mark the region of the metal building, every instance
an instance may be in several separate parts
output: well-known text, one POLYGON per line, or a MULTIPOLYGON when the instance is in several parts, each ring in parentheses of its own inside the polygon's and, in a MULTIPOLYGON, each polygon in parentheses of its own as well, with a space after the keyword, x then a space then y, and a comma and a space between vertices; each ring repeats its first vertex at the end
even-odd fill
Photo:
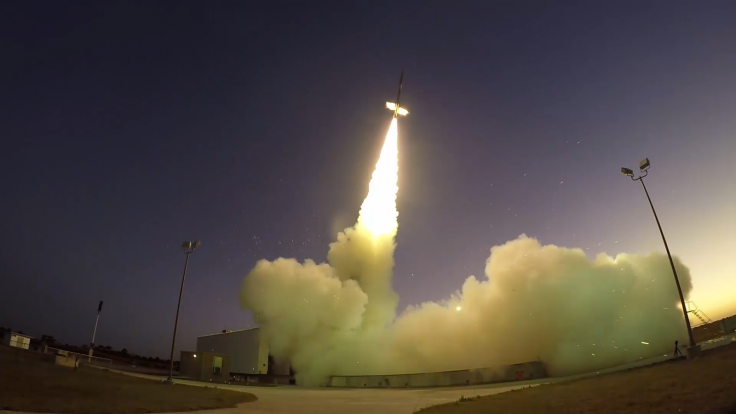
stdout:
POLYGON ((253 328, 239 331, 226 331, 216 334, 201 336, 197 338, 196 352, 202 353, 206 352, 226 355, 230 356, 230 373, 244 375, 264 375, 268 374, 277 375, 289 375, 289 366, 271 363, 269 368, 269 347, 259 328, 253 328))

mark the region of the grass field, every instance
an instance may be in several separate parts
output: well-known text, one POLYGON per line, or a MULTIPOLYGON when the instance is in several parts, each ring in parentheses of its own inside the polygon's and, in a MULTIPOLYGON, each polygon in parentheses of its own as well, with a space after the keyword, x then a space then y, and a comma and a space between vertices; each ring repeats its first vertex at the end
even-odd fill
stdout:
POLYGON ((703 357, 693 361, 679 360, 583 380, 546 385, 486 397, 476 398, 432 407, 419 411, 423 414, 529 413, 561 414, 588 413, 604 414, 613 413, 661 413, 736 414, 736 342, 704 353, 703 357))
POLYGON ((256 397, 252 394, 219 389, 179 385, 171 386, 156 381, 143 379, 89 367, 81 367, 76 371, 72 368, 61 367, 42 360, 41 354, 0 346, 0 410, 8 410, 41 413, 123 414, 136 413, 170 412, 232 407, 239 403, 255 401, 256 397))

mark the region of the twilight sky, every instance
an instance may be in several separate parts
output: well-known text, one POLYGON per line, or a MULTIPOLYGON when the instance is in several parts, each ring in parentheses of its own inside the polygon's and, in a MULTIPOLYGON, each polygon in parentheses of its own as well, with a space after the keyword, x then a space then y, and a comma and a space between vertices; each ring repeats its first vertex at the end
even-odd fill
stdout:
POLYGON ((406 69, 402 102, 412 113, 399 123, 399 231, 394 284, 404 306, 447 297, 471 274, 481 277, 490 248, 525 233, 547 243, 581 248, 590 255, 665 251, 641 186, 620 174, 620 166, 636 168, 641 157, 653 162, 647 183, 672 250, 691 268, 694 282, 693 300, 714 319, 736 313, 736 187, 733 182, 736 157, 736 4, 728 1, 450 2, 120 2, 116 3, 6 2, 0 9, 0 172, 3 194, 0 215, 0 324, 33 335, 52 334, 65 343, 90 342, 98 299, 105 301, 96 342, 150 355, 168 355, 184 256, 178 246, 186 239, 203 240, 190 262, 181 313, 178 349, 194 349, 196 335, 253 326, 249 314, 239 309, 237 293, 244 277, 259 258, 291 257, 323 261, 337 231, 354 223, 391 117, 383 102, 394 99, 400 69, 406 69))

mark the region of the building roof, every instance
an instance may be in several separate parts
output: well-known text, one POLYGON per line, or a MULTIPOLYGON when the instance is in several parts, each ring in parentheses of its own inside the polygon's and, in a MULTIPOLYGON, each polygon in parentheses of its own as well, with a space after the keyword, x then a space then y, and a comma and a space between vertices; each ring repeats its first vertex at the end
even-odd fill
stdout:
POLYGON ((11 335, 14 335, 28 338, 33 339, 34 337, 20 333, 14 332, 11 331, 11 335))
POLYGON ((253 328, 251 328, 238 330, 222 332, 213 334, 203 335, 196 337, 198 338, 214 336, 220 335, 224 335, 246 331, 255 330, 260 329, 257 327, 253 328))

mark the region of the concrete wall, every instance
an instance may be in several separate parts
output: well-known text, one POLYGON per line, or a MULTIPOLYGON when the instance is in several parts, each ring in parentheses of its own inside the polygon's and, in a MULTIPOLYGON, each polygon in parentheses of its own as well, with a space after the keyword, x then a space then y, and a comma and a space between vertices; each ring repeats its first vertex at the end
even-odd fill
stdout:
POLYGON ((181 351, 179 375, 185 377, 199 381, 203 381, 223 383, 229 381, 230 377, 231 363, 231 358, 227 355, 202 352, 181 351), (219 374, 214 373, 213 362, 215 356, 222 358, 222 368, 219 374))
POLYGON ((329 386, 334 387, 375 388, 399 388, 471 385, 534 379, 546 377, 546 370, 542 362, 531 362, 495 368, 485 368, 442 372, 392 375, 342 376, 331 376, 329 386))
POLYGON ((693 328, 693 335, 696 343, 704 342, 714 338, 721 337, 724 333, 722 327, 721 321, 717 321, 706 324, 698 326, 693 328))
POLYGON ((730 317, 722 319, 720 322, 722 331, 725 333, 730 333, 736 331, 736 315, 730 317))
POLYGON ((208 352, 213 353, 222 354, 230 356, 230 372, 242 374, 266 374, 268 369, 268 347, 263 338, 261 338, 259 327, 253 329, 243 330, 198 337, 196 350, 200 353, 208 352))
POLYGON ((205 353, 196 359, 201 359, 201 371, 199 379, 201 381, 224 382, 228 382, 230 377, 231 359, 228 355, 218 355, 209 353, 205 353), (222 358, 222 364, 220 373, 214 373, 213 364, 213 360, 215 356, 222 358))
POLYGON ((180 376, 194 379, 199 378, 200 374, 200 364, 194 356, 197 353, 188 351, 181 351, 180 355, 179 374, 180 376))
POLYGON ((695 341, 698 343, 704 342, 736 331, 736 315, 729 317, 721 320, 698 326, 693 328, 693 333, 695 341))

